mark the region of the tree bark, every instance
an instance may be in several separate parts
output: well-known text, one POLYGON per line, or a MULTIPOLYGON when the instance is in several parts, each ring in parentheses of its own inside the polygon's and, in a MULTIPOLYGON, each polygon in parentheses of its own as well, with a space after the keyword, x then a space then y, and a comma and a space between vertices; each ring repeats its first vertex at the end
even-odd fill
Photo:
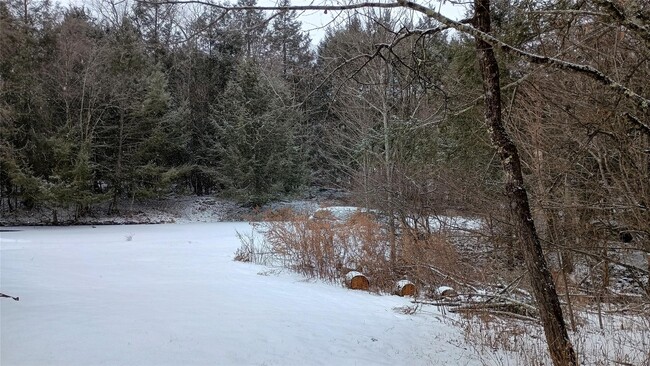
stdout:
MULTIPOLYGON (((552 361, 555 366, 577 365, 576 355, 568 335, 559 300, 540 242, 531 213, 528 196, 524 185, 520 159, 516 146, 510 138, 502 121, 499 67, 492 46, 480 38, 476 37, 476 49, 482 75, 485 97, 485 116, 491 140, 498 151, 506 177, 506 189, 515 218, 518 234, 523 247, 524 257, 533 290, 540 312, 540 316, 552 361)), ((475 12, 475 26, 480 32, 490 33, 490 0, 474 0, 475 12)))
POLYGON ((109 214, 113 213, 114 211, 118 211, 118 200, 122 192, 121 188, 123 183, 122 178, 122 170, 123 148, 124 135, 125 113, 123 109, 120 112, 119 124, 118 137, 118 153, 116 165, 115 169, 114 188, 112 204, 109 207, 109 214))

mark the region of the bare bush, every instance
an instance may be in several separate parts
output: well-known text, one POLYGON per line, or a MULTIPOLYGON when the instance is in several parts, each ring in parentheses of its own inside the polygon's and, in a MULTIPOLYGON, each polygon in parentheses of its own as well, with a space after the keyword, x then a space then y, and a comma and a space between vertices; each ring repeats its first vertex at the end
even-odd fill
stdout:
POLYGON ((409 232, 401 237, 400 244, 402 250, 397 270, 405 276, 409 278, 421 287, 427 287, 434 289, 442 285, 452 285, 457 286, 471 281, 474 275, 469 267, 463 264, 460 254, 445 234, 436 233, 428 234, 409 232))
POLYGON ((471 271, 466 270, 456 249, 443 234, 419 233, 409 228, 402 230, 396 238, 400 249, 396 266, 391 265, 390 254, 390 231, 384 219, 372 213, 364 212, 356 212, 345 218, 338 218, 331 212, 323 209, 311 215, 283 211, 265 215, 266 221, 255 223, 254 230, 264 237, 256 239, 254 234, 239 235, 242 244, 236 253, 237 260, 261 263, 260 258, 273 258, 273 264, 289 268, 308 277, 334 281, 339 281, 350 271, 360 271, 371 280, 371 290, 389 292, 394 289, 396 281, 406 279, 413 281, 418 288, 433 288, 445 284, 453 284, 457 286, 458 281, 450 278, 467 278, 471 271))
POLYGON ((263 265, 275 265, 278 261, 278 257, 272 250, 255 229, 254 229, 249 233, 242 233, 238 231, 236 234, 241 243, 240 247, 236 250, 234 260, 244 262, 250 262, 263 265))
MULTIPOLYGON (((641 313, 622 315, 610 312, 600 322, 595 314, 589 311, 581 311, 579 315, 580 319, 580 329, 569 334, 575 346, 580 365, 650 365, 650 353, 647 352, 650 320, 647 314, 641 313), (599 329, 599 323, 604 321, 604 329, 599 329)), ((518 364, 533 365, 546 365, 550 363, 539 323, 500 318, 482 312, 479 317, 468 315, 462 323, 465 339, 475 351, 484 365, 501 365, 514 361, 518 364), (495 351, 505 351, 508 355, 495 351)))
POLYGON ((284 265, 306 276, 333 281, 340 279, 341 275, 350 270, 356 270, 362 272, 372 279, 373 287, 384 287, 390 276, 388 261, 386 257, 387 240, 385 232, 376 221, 367 213, 355 213, 347 221, 337 220, 329 211, 320 211, 312 216, 295 214, 284 221, 269 221, 259 224, 261 230, 272 251, 282 257, 284 265))

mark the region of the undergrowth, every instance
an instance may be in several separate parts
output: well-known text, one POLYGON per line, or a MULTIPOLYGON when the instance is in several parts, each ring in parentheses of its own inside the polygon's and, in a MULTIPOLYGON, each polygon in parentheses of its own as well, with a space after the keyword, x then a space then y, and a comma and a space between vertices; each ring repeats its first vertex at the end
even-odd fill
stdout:
POLYGON ((393 265, 390 260, 390 236, 381 218, 372 213, 364 212, 355 212, 344 219, 337 218, 330 211, 322 210, 312 215, 297 213, 287 209, 274 212, 266 215, 263 221, 253 223, 253 231, 249 234, 239 234, 241 245, 235 254, 236 260, 286 267, 307 277, 336 282, 340 280, 350 271, 362 272, 370 281, 371 289, 375 291, 388 292, 393 291, 397 280, 409 279, 425 290, 446 283, 445 278, 452 274, 468 273, 461 264, 459 255, 443 235, 405 232, 396 237, 398 251, 396 260, 393 265))
MULTIPOLYGON (((580 326, 569 334, 576 351, 579 365, 603 366, 608 365, 641 366, 650 366, 650 316, 646 313, 625 314, 613 313, 602 316, 603 327, 599 328, 598 315, 586 309, 580 309, 577 316, 581 318, 580 326)), ((498 317, 484 314, 464 316, 460 324, 467 345, 471 346, 484 365, 552 365, 542 327, 538 322, 525 322, 514 319, 498 317)))
MULTIPOLYGON (((391 235, 383 218, 371 212, 355 212, 345 218, 337 217, 329 211, 321 210, 312 215, 297 213, 287 209, 264 215, 263 221, 253 223, 253 230, 247 234, 238 234, 242 244, 235 254, 236 260, 290 269, 307 277, 338 282, 350 271, 362 272, 370 281, 372 291, 391 292, 398 280, 407 279, 416 284, 419 290, 418 301, 413 307, 406 307, 395 310, 407 314, 412 314, 420 310, 424 304, 438 305, 444 315, 447 311, 462 314, 455 318, 463 332, 466 344, 472 347, 484 365, 550 365, 544 332, 535 313, 515 311, 511 308, 534 309, 534 303, 530 292, 520 287, 525 281, 525 271, 499 271, 493 258, 483 262, 476 260, 475 251, 459 252, 458 237, 452 238, 447 232, 424 232, 412 230, 405 224, 395 236, 396 260, 392 264, 390 260, 391 235), (440 286, 453 286, 457 291, 451 299, 443 298, 436 291, 440 286)), ((572 298, 575 328, 569 333, 581 365, 617 365, 650 366, 650 309, 646 307, 632 314, 614 310, 595 312, 585 296, 572 298)))

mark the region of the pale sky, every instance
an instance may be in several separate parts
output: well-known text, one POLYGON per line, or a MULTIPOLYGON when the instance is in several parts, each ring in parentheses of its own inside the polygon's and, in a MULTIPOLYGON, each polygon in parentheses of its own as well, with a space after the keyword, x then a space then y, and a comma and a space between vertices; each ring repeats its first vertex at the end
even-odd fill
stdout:
MULTIPOLYGON (((304 31, 308 32, 314 46, 318 44, 324 37, 326 27, 341 22, 354 13, 349 11, 330 11, 326 14, 322 11, 304 11, 299 14, 299 19, 302 23, 304 31)), ((461 19, 466 11, 464 5, 455 5, 445 0, 441 1, 436 1, 420 2, 439 10, 442 14, 450 18, 457 20, 461 19)), ((354 2, 363 0, 291 0, 291 5, 333 5, 354 2)), ((80 6, 85 6, 91 9, 95 9, 96 0, 59 0, 62 5, 74 4, 80 6)), ((274 5, 279 1, 275 0, 258 0, 259 5, 274 5)), ((393 12, 404 12, 412 17, 413 12, 405 9, 392 9, 393 12)), ((132 3, 133 0, 114 1, 117 3, 132 3)), ((230 0, 234 4, 237 0, 230 0)), ((192 7, 188 4, 187 7, 192 7)))
MULTIPOLYGON (((325 34, 325 29, 328 25, 335 24, 342 21, 352 14, 354 11, 331 11, 326 14, 322 11, 304 11, 300 13, 299 18, 303 26, 303 30, 309 33, 314 45, 318 44, 325 34)), ((444 15, 455 20, 459 20, 463 18, 465 11, 465 7, 461 5, 455 5, 443 0, 444 1, 422 1, 421 4, 427 4, 432 7, 439 10, 444 15)), ((291 0, 291 5, 334 5, 344 3, 360 2, 361 0, 344 1, 336 0, 291 0)), ((258 0, 259 5, 274 5, 278 2, 274 0, 258 0)), ((412 15, 413 11, 402 9, 391 9, 391 11, 398 12, 398 11, 407 12, 407 14, 412 15)), ((393 1, 384 1, 387 2, 395 2, 393 1)))

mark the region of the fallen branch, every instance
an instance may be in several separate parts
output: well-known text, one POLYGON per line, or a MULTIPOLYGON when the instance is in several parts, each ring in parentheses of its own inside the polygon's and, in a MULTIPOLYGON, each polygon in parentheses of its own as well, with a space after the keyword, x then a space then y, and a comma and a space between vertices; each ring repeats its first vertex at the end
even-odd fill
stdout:
POLYGON ((494 315, 503 315, 511 317, 516 319, 529 321, 539 323, 539 320, 535 318, 507 311, 502 311, 487 309, 460 308, 448 310, 453 313, 460 313, 481 312, 486 313, 494 315))
POLYGON ((467 293, 468 294, 458 294, 470 297, 488 297, 487 301, 481 302, 475 302, 470 304, 475 305, 484 305, 484 307, 489 307, 493 306, 498 307, 506 305, 516 306, 521 307, 531 312, 536 313, 540 310, 537 307, 517 300, 496 294, 467 293), (501 302, 489 302, 494 299, 501 300, 501 302))
POLYGON ((455 278, 460 276, 450 274, 443 271, 433 266, 426 264, 414 264, 410 265, 400 266, 400 268, 411 268, 418 267, 428 269, 432 272, 440 276, 445 280, 448 280, 462 287, 468 288, 474 291, 478 292, 477 286, 470 284, 468 280, 464 279, 459 279, 455 278))
POLYGON ((15 297, 11 296, 1 293, 0 294, 0 298, 10 298, 14 300, 15 301, 19 301, 19 297, 15 297))
MULTIPOLYGON (((525 273, 519 276, 505 287, 500 291, 499 290, 498 295, 503 295, 506 293, 510 293, 509 291, 514 285, 519 283, 520 280, 524 277, 525 273)), ((490 302, 490 301, 499 296, 492 296, 486 300, 486 302, 490 302)))
POLYGON ((458 307, 463 305, 467 303, 459 302, 449 302, 439 301, 435 302, 429 301, 416 300, 412 300, 411 302, 417 304, 439 306, 458 307))

